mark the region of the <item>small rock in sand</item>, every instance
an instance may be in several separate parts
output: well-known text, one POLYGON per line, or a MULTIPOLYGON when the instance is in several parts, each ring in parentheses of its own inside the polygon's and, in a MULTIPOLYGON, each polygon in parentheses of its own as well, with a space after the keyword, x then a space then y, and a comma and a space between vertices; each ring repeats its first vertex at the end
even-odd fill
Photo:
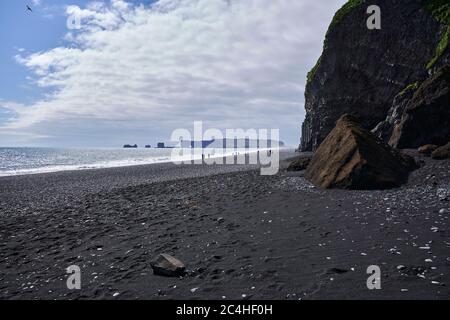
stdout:
POLYGON ((303 157, 294 161, 288 166, 287 171, 293 171, 293 172, 306 170, 306 169, 311 161, 311 158, 313 157, 303 157))
POLYGON ((154 272, 154 274, 163 276, 174 277, 180 276, 184 275, 185 271, 185 265, 179 260, 167 254, 160 254, 157 258, 150 263, 151 266, 154 272))
POLYGON ((446 209, 441 209, 439 212, 439 214, 443 214, 447 213, 446 209))

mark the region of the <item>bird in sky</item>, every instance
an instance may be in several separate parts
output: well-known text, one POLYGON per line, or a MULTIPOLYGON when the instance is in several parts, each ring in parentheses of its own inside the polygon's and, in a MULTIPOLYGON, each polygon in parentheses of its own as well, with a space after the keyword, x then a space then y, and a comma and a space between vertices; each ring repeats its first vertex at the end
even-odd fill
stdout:
POLYGON ((26 5, 28 11, 29 10, 31 12, 33 12, 32 8, 28 5, 26 5))

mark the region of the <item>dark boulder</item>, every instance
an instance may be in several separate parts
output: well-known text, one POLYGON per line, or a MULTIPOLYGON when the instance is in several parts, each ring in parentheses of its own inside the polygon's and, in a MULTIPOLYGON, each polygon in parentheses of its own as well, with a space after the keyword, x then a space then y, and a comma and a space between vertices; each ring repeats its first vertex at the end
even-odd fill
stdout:
POLYGON ((300 157, 300 158, 291 162, 288 167, 287 170, 293 172, 306 170, 312 158, 313 157, 300 157))
POLYGON ((438 147, 437 145, 429 144, 422 146, 419 149, 418 147, 418 152, 427 156, 431 156, 431 155, 438 147))
POLYGON ((432 154, 431 157, 436 160, 440 160, 449 159, 450 157, 450 142, 445 145, 436 149, 432 154))
POLYGON ((163 276, 172 277, 176 277, 184 275, 185 271, 185 265, 179 260, 167 254, 160 254, 157 258, 150 263, 151 266, 154 272, 154 274, 163 276))
POLYGON ((345 114, 338 121, 335 127, 318 148, 306 170, 305 177, 318 186, 325 188, 360 189, 382 189, 398 187, 407 181, 409 173, 417 167, 414 159, 394 149, 365 129, 361 125, 354 117, 345 114))

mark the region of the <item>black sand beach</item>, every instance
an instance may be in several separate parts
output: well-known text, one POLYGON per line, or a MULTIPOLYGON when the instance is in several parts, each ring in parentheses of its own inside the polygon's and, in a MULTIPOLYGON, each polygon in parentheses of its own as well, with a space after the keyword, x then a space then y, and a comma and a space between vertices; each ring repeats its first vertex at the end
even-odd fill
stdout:
POLYGON ((322 190, 314 187, 303 178, 301 173, 288 173, 284 168, 277 176, 261 176, 255 166, 191 166, 157 165, 0 178, 0 299, 302 299, 450 299, 450 160, 436 161, 416 155, 423 163, 422 167, 411 174, 408 184, 401 188, 384 191, 362 191, 322 190), (169 253, 186 263, 188 272, 183 278, 169 278, 153 275, 149 262, 160 253, 169 253), (66 288, 66 268, 74 264, 80 266, 82 274, 82 290, 71 291, 66 288), (381 290, 367 290, 367 268, 371 265, 381 266, 381 290))

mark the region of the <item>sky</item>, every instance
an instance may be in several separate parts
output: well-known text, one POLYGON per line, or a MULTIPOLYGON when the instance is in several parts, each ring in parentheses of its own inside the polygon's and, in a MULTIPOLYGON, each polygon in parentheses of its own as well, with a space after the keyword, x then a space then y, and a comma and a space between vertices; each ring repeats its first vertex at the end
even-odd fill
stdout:
POLYGON ((306 75, 321 54, 324 36, 334 13, 347 1, 343 0, 159 0, 137 1, 111 0, 100 1, 72 0, 1 0, 0 8, 0 147, 119 147, 126 143, 149 144, 169 140, 174 129, 183 128, 193 131, 193 121, 203 121, 204 128, 231 129, 280 129, 280 139, 290 145, 299 145, 301 123, 304 117, 304 91, 306 75), (28 4, 33 11, 26 10, 28 4))

